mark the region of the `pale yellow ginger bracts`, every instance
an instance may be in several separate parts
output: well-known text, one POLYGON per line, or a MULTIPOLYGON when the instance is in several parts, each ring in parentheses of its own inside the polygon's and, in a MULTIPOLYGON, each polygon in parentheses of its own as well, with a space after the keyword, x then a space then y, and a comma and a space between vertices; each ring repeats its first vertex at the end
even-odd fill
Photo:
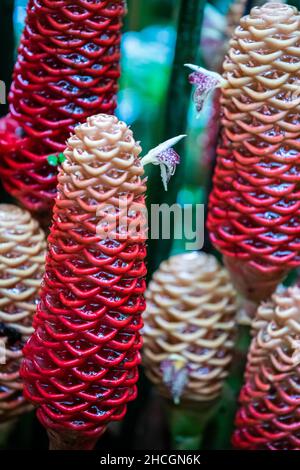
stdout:
POLYGON ((236 429, 233 439, 234 446, 241 449, 256 450, 300 450, 300 287, 285 289, 273 295, 271 300, 259 307, 253 326, 255 334, 250 348, 245 376, 245 383, 241 391, 240 398, 241 407, 236 418, 236 429))
POLYGON ((174 256, 163 262, 155 273, 146 293, 147 306, 145 315, 143 360, 147 376, 156 385, 163 396, 173 399, 175 403, 184 402, 204 402, 213 400, 219 396, 231 362, 233 345, 236 309, 236 294, 225 269, 221 267, 213 256, 202 253, 193 252, 174 256))
POLYGON ((225 262, 239 291, 248 299, 257 302, 267 299, 290 270, 300 265, 300 220, 299 216, 300 202, 300 119, 300 16, 296 8, 278 3, 267 3, 263 6, 253 8, 250 14, 242 18, 232 37, 229 50, 223 66, 224 70, 221 86, 222 124, 213 188, 210 198, 208 226, 213 244, 222 252, 225 262))
POLYGON ((24 395, 38 408, 37 416, 50 435, 50 450, 91 450, 110 423, 121 420, 125 416, 128 403, 135 399, 137 393, 138 367, 140 360, 142 316, 145 306, 144 298, 146 267, 145 261, 147 232, 145 196, 146 184, 143 166, 150 162, 160 166, 165 186, 175 169, 180 157, 169 146, 181 139, 181 135, 161 144, 140 159, 141 148, 127 125, 114 116, 99 114, 88 118, 86 122, 75 127, 74 133, 68 140, 65 155, 58 177, 59 183, 54 209, 53 222, 48 240, 48 251, 44 279, 34 323, 35 331, 24 348, 24 359, 21 372, 24 382, 24 395))
POLYGON ((23 385, 19 374, 19 370, 22 357, 22 348, 33 331, 32 326, 32 320, 36 308, 41 281, 44 269, 46 244, 44 234, 37 223, 31 216, 29 212, 11 204, 0 204, 0 423, 8 422, 28 410, 30 406, 23 397, 22 393, 23 385))

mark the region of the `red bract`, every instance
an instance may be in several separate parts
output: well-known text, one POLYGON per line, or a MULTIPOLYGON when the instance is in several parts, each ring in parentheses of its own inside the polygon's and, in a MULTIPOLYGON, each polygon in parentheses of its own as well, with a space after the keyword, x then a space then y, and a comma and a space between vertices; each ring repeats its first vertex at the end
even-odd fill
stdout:
POLYGON ((99 115, 88 119, 86 123, 75 127, 75 135, 69 139, 64 162, 58 177, 58 193, 54 208, 54 218, 49 238, 49 249, 40 302, 34 322, 35 333, 25 347, 22 373, 24 380, 25 396, 37 406, 39 419, 50 432, 53 448, 73 448, 92 446, 110 421, 122 419, 126 411, 126 404, 135 398, 141 342, 139 331, 142 325, 141 314, 145 305, 143 296, 146 270, 144 260, 146 254, 145 241, 144 195, 143 168, 138 157, 142 148, 134 141, 131 130, 114 116, 99 115))
POLYGON ((48 165, 47 156, 64 150, 65 142, 76 123, 84 121, 88 116, 98 113, 113 114, 116 104, 117 80, 119 76, 120 43, 122 20, 125 8, 124 0, 29 0, 25 27, 14 72, 13 81, 9 97, 10 105, 10 116, 0 125, 0 154, 1 158, 0 173, 6 190, 31 211, 41 211, 51 207, 56 193, 57 169, 48 165), (17 146, 15 139, 17 133, 17 146))
POLYGON ((224 260, 241 292, 252 300, 267 298, 290 269, 300 264, 300 220, 298 215, 300 206, 300 152, 299 139, 300 133, 299 110, 299 63, 295 58, 300 50, 300 43, 298 33, 300 24, 298 11, 291 6, 268 3, 260 8, 253 8, 250 15, 241 19, 240 25, 235 31, 227 57, 224 63, 224 77, 227 81, 222 90, 222 126, 213 189, 210 199, 210 209, 208 225, 213 243, 224 254, 224 260))
POLYGON ((249 352, 244 385, 241 391, 240 398, 241 407, 236 418, 236 430, 233 437, 233 445, 239 449, 256 450, 300 450, 300 403, 299 388, 300 366, 300 309, 300 291, 297 287, 288 289, 278 294, 274 294, 271 301, 262 303, 258 310, 253 326, 255 333, 249 352))

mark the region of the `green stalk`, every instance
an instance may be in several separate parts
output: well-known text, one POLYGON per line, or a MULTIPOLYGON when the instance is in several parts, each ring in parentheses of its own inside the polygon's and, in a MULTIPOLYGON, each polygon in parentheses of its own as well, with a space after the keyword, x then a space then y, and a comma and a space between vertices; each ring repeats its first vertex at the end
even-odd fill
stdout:
POLYGON ((125 22, 126 21, 128 25, 127 30, 131 31, 135 31, 139 30, 140 26, 140 21, 141 13, 140 15, 141 4, 140 0, 127 0, 128 10, 131 13, 126 16, 125 22))
MULTIPOLYGON (((181 0, 180 3, 177 34, 177 38, 175 54, 169 89, 169 93, 166 108, 164 137, 163 141, 175 136, 186 133, 188 111, 190 106, 191 86, 188 81, 188 71, 184 66, 185 63, 197 63, 202 25, 205 0, 181 0)), ((148 201, 149 205, 166 203, 170 206, 175 203, 184 178, 185 148, 185 142, 183 141, 176 146, 176 151, 181 155, 181 163, 178 167, 168 186, 168 191, 165 192, 160 179, 158 168, 151 167, 148 188, 148 201)), ((167 240, 149 240, 148 272, 150 277, 163 259, 167 258, 171 250, 174 236, 174 227, 171 227, 171 237, 167 240)))
POLYGON ((219 400, 209 403, 195 405, 191 408, 186 408, 181 406, 169 405, 169 421, 171 433, 172 444, 172 450, 199 450, 201 449, 206 429, 210 422, 214 417, 218 410, 220 404, 219 400))
POLYGON ((220 402, 220 406, 216 414, 210 422, 206 430, 203 446, 206 450, 226 450, 231 449, 231 439, 234 428, 234 422, 238 406, 238 399, 241 388, 244 382, 244 375, 247 356, 251 338, 248 326, 239 326, 233 360, 230 374, 224 387, 220 402))
POLYGON ((224 386, 221 396, 215 402, 196 405, 192 408, 187 409, 182 406, 169 405, 169 422, 172 440, 172 449, 177 450, 222 450, 231 449, 231 438, 234 427, 234 421, 238 405, 238 397, 244 381, 244 373, 247 353, 249 348, 250 340, 249 327, 245 326, 240 326, 239 328, 231 372, 224 386))

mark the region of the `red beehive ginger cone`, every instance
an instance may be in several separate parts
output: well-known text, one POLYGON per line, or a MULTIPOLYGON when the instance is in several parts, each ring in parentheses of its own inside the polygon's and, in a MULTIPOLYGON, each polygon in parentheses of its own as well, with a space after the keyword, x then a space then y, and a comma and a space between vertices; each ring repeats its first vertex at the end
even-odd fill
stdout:
POLYGON ((300 401, 299 388, 300 366, 300 287, 293 287, 272 295, 272 300, 260 305, 253 326, 255 335, 250 348, 245 376, 245 382, 240 395, 241 408, 237 414, 236 421, 237 428, 233 437, 234 446, 241 449, 258 450, 300 450, 300 401))
POLYGON ((22 355, 22 348, 32 332, 32 322, 37 303, 40 286, 44 268, 46 244, 44 234, 36 221, 32 219, 30 213, 13 205, 7 204, 0 204, 0 345, 0 423, 6 422, 25 412, 31 407, 23 397, 22 390, 23 386, 19 374, 22 355))
POLYGON ((299 137, 300 133, 299 111, 300 107, 299 87, 300 69, 300 39, 299 35, 300 19, 298 12, 295 8, 287 5, 268 3, 260 8, 253 8, 248 16, 241 19, 240 26, 235 30, 224 66, 224 78, 226 82, 222 89, 222 126, 212 193, 210 197, 210 207, 208 223, 212 241, 224 256, 224 260, 241 292, 251 300, 259 301, 269 296, 290 269, 300 264, 300 222, 298 214, 300 203, 299 191, 300 155, 299 137))
POLYGON ((5 189, 31 211, 44 211, 52 207, 56 192, 57 178, 57 169, 48 163, 47 156, 64 151, 66 141, 75 124, 85 121, 88 116, 99 113, 113 114, 116 104, 117 80, 119 76, 120 43, 122 20, 125 10, 124 0, 29 0, 25 25, 13 78, 13 82, 9 96, 10 114, 0 123, 0 173, 5 189))
POLYGON ((38 417, 49 432, 51 449, 92 448, 109 422, 122 419, 126 411, 126 404, 135 398, 140 358, 141 339, 139 331, 142 325, 141 314, 145 306, 144 297, 146 268, 144 263, 146 234, 145 229, 145 187, 143 179, 144 171, 139 156, 141 149, 127 126, 115 117, 106 115, 90 117, 85 123, 75 127, 75 134, 69 138, 63 164, 58 176, 58 194, 55 202, 53 222, 50 232, 46 271, 39 304, 34 322, 35 332, 25 347, 22 370, 25 396, 38 407, 38 417))
POLYGON ((145 325, 143 332, 144 341, 143 360, 147 376, 159 389, 162 395, 173 399, 177 405, 180 400, 188 404, 211 401, 219 396, 231 362, 235 322, 235 315, 237 310, 236 295, 227 273, 212 255, 194 252, 174 256, 163 262, 155 273, 146 293, 147 306, 144 318, 145 325))

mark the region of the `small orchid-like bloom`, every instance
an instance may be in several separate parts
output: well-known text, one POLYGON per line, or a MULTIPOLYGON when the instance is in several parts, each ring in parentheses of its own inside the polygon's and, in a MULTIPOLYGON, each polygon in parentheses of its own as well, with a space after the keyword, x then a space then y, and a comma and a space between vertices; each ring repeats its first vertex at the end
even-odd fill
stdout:
POLYGON ((160 165, 161 172, 161 176, 162 180, 165 190, 167 190, 167 186, 170 179, 174 174, 177 166, 180 162, 180 157, 177 153, 172 147, 178 143, 182 139, 187 135, 180 135, 164 142, 148 152, 148 154, 143 157, 141 161, 142 165, 144 166, 150 163, 156 165, 160 165))
POLYGON ((186 64, 184 65, 194 71, 193 73, 189 75, 189 82, 196 87, 193 97, 197 112, 200 113, 203 107, 204 103, 211 91, 212 91, 216 88, 225 86, 227 82, 220 74, 192 64, 186 64))

